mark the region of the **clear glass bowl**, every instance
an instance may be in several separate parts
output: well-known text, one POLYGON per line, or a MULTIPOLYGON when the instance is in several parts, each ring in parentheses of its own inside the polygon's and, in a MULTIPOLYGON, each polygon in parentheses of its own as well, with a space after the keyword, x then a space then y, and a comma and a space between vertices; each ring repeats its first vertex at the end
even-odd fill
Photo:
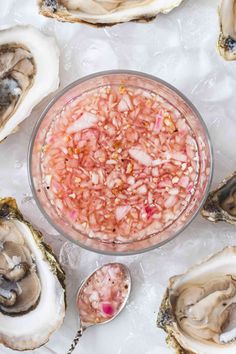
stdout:
POLYGON ((29 149, 29 168, 30 184, 36 201, 40 209, 47 219, 58 232, 73 242, 89 250, 105 254, 125 255, 132 254, 136 254, 156 248, 171 240, 184 230, 188 224, 192 221, 202 206, 207 196, 210 186, 213 168, 212 149, 206 126, 200 115, 188 99, 173 87, 158 78, 142 73, 131 71, 108 71, 91 75, 76 81, 61 91, 50 103, 43 112, 33 132, 29 149), (47 192, 42 184, 41 161, 42 148, 44 145, 46 134, 53 120, 61 111, 66 104, 71 100, 87 91, 106 85, 127 85, 148 90, 161 96, 180 111, 184 116, 195 134, 195 138, 198 146, 200 162, 200 170, 196 189, 194 194, 182 214, 170 225, 160 232, 149 235, 145 239, 123 243, 105 242, 95 238, 91 238, 75 229, 68 221, 59 216, 48 199, 47 192))

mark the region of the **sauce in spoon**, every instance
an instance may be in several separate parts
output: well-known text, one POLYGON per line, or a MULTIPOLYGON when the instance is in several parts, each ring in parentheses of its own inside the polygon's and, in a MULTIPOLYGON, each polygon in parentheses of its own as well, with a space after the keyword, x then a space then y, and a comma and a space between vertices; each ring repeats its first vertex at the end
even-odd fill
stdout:
POLYGON ((75 348, 84 330, 93 325, 107 323, 116 317, 122 310, 125 306, 129 296, 131 288, 131 277, 128 268, 119 263, 109 263, 98 269, 87 278, 82 284, 78 291, 77 298, 77 307, 80 317, 80 321, 81 327, 74 340, 68 353, 71 354, 75 348))

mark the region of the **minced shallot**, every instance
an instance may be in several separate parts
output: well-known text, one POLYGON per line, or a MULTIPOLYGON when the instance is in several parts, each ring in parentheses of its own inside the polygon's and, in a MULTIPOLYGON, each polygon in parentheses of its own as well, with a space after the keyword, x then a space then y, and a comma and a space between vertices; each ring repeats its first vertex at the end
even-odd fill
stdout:
POLYGON ((157 95, 149 94, 144 90, 128 87, 106 86, 88 92, 70 101, 53 122, 47 133, 42 160, 42 170, 45 188, 49 199, 61 217, 66 218, 74 227, 79 229, 89 236, 102 238, 107 242, 116 242, 122 239, 128 242, 138 239, 144 230, 149 230, 149 233, 160 231, 176 220, 183 211, 194 193, 198 178, 199 168, 198 150, 194 134, 187 121, 176 108, 172 106, 157 95))
POLYGON ((105 322, 117 314, 126 299, 129 289, 129 281, 123 268, 120 264, 112 263, 103 266, 92 275, 85 283, 80 290, 77 300, 77 304, 82 322, 92 324, 105 322))

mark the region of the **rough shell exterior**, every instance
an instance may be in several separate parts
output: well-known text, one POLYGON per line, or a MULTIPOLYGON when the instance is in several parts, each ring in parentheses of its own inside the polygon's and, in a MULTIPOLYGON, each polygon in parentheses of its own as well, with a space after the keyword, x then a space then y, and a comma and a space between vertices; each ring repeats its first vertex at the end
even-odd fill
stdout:
POLYGON ((220 33, 217 46, 220 54, 224 59, 229 60, 236 60, 236 44, 235 21, 235 12, 236 0, 221 0, 221 3, 219 9, 220 31, 220 33))
POLYGON ((43 237, 42 233, 38 231, 27 221, 24 218, 17 206, 16 200, 13 198, 0 198, 0 222, 2 218, 3 219, 17 219, 22 222, 26 224, 30 229, 33 237, 38 246, 44 254, 48 262, 50 263, 52 271, 56 274, 63 288, 65 289, 65 275, 64 271, 60 265, 50 246, 43 242, 43 237))
POLYGON ((124 10, 121 15, 116 17, 112 16, 111 18, 102 16, 85 16, 81 15, 81 13, 76 14, 75 11, 71 12, 67 8, 60 4, 60 0, 38 0, 39 8, 41 14, 47 17, 51 17, 64 22, 81 23, 85 23, 93 25, 98 27, 103 26, 111 26, 118 23, 128 22, 130 21, 147 22, 154 19, 159 13, 167 13, 176 7, 178 7, 184 0, 173 0, 170 5, 165 6, 161 6, 156 10, 145 10, 145 5, 142 6, 143 10, 143 14, 136 14, 128 13, 124 10))
POLYGON ((236 41, 230 37, 225 37, 222 32, 220 34, 218 42, 218 49, 221 56, 230 61, 231 60, 235 60, 236 58, 236 41))
MULTIPOLYGON (((23 217, 17 206, 15 199, 11 198, 0 198, 0 223, 8 222, 19 222, 25 225, 23 229, 27 229, 32 237, 32 242, 39 251, 40 257, 40 260, 36 254, 34 260, 37 266, 38 262, 42 262, 42 268, 48 268, 47 272, 52 274, 50 278, 54 283, 49 287, 45 296, 41 295, 39 302, 29 315, 23 313, 16 316, 7 316, 1 313, 0 343, 12 349, 21 351, 26 350, 31 350, 43 345, 48 341, 50 336, 62 325, 64 319, 66 304, 65 281, 65 274, 50 247, 44 243, 42 234, 38 231, 27 221, 23 217), (47 304, 43 303, 43 306, 40 306, 41 299, 48 299, 49 291, 55 289, 55 293, 52 297, 52 299, 58 299, 55 303, 55 309, 50 308, 46 317, 42 313, 45 309, 47 304), (13 323, 19 323, 22 318, 24 330, 20 329, 23 334, 23 337, 17 333, 17 332, 12 326, 13 323), (42 321, 33 321, 33 314, 38 308, 39 305, 40 316, 42 316, 42 321), (32 336, 29 331, 30 327, 32 332, 34 327, 36 329, 32 336), (27 321, 30 317, 31 324, 27 325, 27 321), (50 321, 44 324, 45 318, 47 322, 47 315, 50 321), (4 320, 7 320, 7 326, 4 326, 4 320), (54 318, 50 316, 54 313, 54 318)), ((50 285, 47 280, 41 279, 42 286, 46 287, 50 285)), ((39 277, 47 273, 38 267, 39 277)), ((52 301, 50 298, 49 303, 52 301)))
POLYGON ((217 189, 213 190, 209 195, 203 208, 201 212, 202 216, 212 222, 224 221, 235 225, 236 223, 236 216, 232 215, 228 211, 223 209, 222 204, 230 194, 231 189, 235 187, 236 187, 236 170, 232 175, 227 178, 224 179, 220 184, 217 189))
MULTIPOLYGON (((219 345, 212 342, 209 346, 208 341, 203 340, 201 341, 194 339, 184 332, 177 321, 177 317, 175 312, 179 297, 181 294, 181 289, 186 289, 187 285, 194 287, 197 283, 201 289, 201 283, 199 283, 199 279, 205 279, 208 285, 210 280, 214 279, 214 271, 219 272, 222 277, 231 275, 232 280, 234 280, 236 255, 236 247, 226 247, 225 249, 211 256, 202 262, 190 268, 186 273, 170 278, 169 283, 161 304, 157 320, 157 326, 165 331, 168 335, 166 339, 167 344, 174 349, 176 354, 202 354, 209 353, 213 354, 220 353, 235 353, 235 342, 230 340, 226 343, 223 342, 219 345), (232 271, 229 275, 229 266, 232 271), (201 348, 197 351, 196 347, 201 348)), ((208 313, 208 309, 205 306, 204 312, 208 313)), ((213 288, 213 292, 218 293, 214 287, 213 288)), ((224 302, 225 297, 220 299, 224 302)), ((210 296, 208 292, 205 297, 210 296)), ((206 302, 202 305, 206 306, 206 302)), ((200 326, 200 331, 203 329, 200 326)))
POLYGON ((1 63, 0 74, 0 142, 12 133, 16 132, 20 123, 29 116, 33 108, 46 96, 57 89, 59 84, 59 50, 54 38, 46 35, 36 28, 30 25, 4 26, 0 26, 0 59, 1 63))
POLYGON ((165 331, 168 335, 166 339, 168 346, 173 348, 176 354, 191 354, 191 352, 187 351, 183 348, 181 346, 178 342, 175 337, 175 331, 178 330, 176 325, 176 321, 174 315, 170 301, 169 290, 175 280, 176 277, 172 277, 169 282, 168 287, 164 295, 159 311, 157 319, 157 326, 165 331))

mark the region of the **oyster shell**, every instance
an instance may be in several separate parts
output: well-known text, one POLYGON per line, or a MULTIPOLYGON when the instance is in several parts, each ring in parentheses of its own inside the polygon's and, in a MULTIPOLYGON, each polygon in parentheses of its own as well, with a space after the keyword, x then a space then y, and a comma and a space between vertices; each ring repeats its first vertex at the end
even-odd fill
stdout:
POLYGON ((61 21, 74 22, 84 22, 99 25, 112 25, 118 23, 126 22, 131 20, 146 21, 155 18, 158 13, 167 13, 179 5, 184 0, 38 0, 41 15, 55 18, 61 21))
POLYGON ((227 60, 236 60, 236 0, 222 0, 221 5, 219 11, 221 32, 219 37, 218 46, 219 51, 222 56, 227 60))
POLYGON ((168 335, 167 341, 175 350, 179 354, 191 353, 202 354, 231 354, 236 352, 236 324, 235 324, 236 312, 236 247, 227 247, 222 251, 212 256, 204 262, 197 265, 190 269, 184 274, 171 278, 162 303, 158 316, 157 325, 166 331, 168 335))
POLYGON ((224 221, 228 222, 232 224, 236 224, 236 171, 229 177, 224 179, 218 187, 218 188, 210 193, 203 208, 201 212, 202 216, 213 222, 224 221))
POLYGON ((34 106, 38 104, 41 100, 51 92, 57 89, 59 82, 58 74, 59 72, 59 52, 56 44, 53 38, 46 36, 37 29, 31 26, 16 26, 12 27, 0 27, 0 141, 16 130, 16 128, 31 112, 34 106))
POLYGON ((46 343, 52 333, 60 327, 63 321, 65 314, 65 290, 64 281, 65 277, 64 273, 51 250, 42 240, 42 235, 31 226, 28 222, 24 220, 22 215, 18 209, 15 200, 11 198, 0 198, 0 342, 11 349, 20 350, 32 350, 46 343))

